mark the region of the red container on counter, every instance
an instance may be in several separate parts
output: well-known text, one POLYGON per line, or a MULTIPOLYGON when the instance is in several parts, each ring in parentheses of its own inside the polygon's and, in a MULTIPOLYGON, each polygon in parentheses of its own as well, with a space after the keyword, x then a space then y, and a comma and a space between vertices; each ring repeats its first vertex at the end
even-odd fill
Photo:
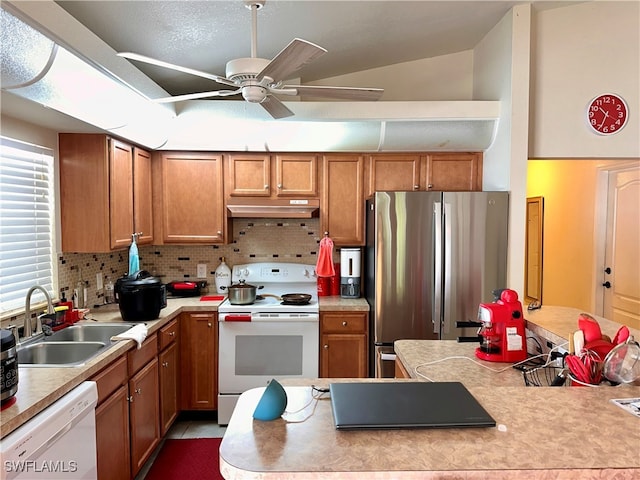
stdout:
POLYGON ((340 263, 334 263, 335 275, 332 277, 330 277, 330 296, 340 296, 340 283, 341 279, 340 268, 340 263))
POLYGON ((331 279, 334 277, 318 277, 317 282, 317 288, 318 296, 331 296, 331 279))

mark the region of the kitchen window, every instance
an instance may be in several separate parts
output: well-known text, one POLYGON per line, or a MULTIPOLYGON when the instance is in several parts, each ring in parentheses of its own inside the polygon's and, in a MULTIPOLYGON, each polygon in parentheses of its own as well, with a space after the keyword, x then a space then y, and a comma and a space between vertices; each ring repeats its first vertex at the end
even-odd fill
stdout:
MULTIPOLYGON (((55 286, 54 277, 54 185, 53 150, 1 137, 0 138, 0 315, 5 316, 8 312, 18 311, 24 308, 25 297, 30 287, 40 285, 53 295, 55 286)), ((34 301, 45 298, 36 291, 33 297, 34 301)))

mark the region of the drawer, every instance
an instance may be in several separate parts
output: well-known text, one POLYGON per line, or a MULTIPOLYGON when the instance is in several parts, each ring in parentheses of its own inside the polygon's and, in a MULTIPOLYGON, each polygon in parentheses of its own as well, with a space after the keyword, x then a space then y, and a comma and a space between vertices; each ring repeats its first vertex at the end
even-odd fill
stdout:
POLYGON ((155 357, 157 356, 158 350, 158 343, 157 334, 154 333, 152 336, 146 338, 140 349, 135 348, 127 353, 128 361, 128 368, 129 376, 133 376, 146 364, 155 357))
POLYGON ((179 332, 178 323, 177 319, 172 321, 164 327, 160 329, 158 336, 159 346, 159 350, 161 351, 178 339, 179 332))
POLYGON ((127 384, 128 379, 127 370, 127 356, 122 356, 109 366, 105 368, 91 378, 90 380, 97 382, 98 396, 98 405, 107 398, 120 387, 127 384))
POLYGON ((365 313, 331 313, 321 315, 321 331, 324 333, 332 332, 337 333, 367 333, 367 321, 368 315, 365 313))

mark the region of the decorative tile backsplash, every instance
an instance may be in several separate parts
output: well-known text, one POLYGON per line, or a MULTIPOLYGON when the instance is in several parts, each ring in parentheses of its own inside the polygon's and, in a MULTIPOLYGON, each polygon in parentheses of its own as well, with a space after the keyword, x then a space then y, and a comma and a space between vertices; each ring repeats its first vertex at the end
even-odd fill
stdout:
MULTIPOLYGON (((225 245, 204 246, 200 245, 186 246, 139 246, 140 267, 161 278, 164 284, 176 280, 197 279, 197 264, 207 264, 207 279, 210 292, 215 291, 215 280, 214 272, 223 256, 230 267, 237 264, 273 261, 316 265, 319 242, 322 237, 318 218, 307 219, 234 219, 233 224, 234 237, 233 243, 225 245)), ((103 291, 97 289, 97 273, 110 277, 113 282, 128 271, 128 250, 104 254, 89 254, 61 253, 58 257, 58 270, 59 288, 69 300, 80 277, 88 284, 88 307, 104 303, 103 291)), ((339 248, 334 250, 334 261, 339 261, 339 248)))

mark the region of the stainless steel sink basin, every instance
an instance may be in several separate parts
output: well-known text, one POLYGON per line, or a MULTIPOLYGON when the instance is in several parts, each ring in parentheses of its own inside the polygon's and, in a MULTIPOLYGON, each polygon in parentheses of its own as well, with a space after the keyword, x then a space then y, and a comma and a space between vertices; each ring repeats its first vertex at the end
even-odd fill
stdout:
POLYGON ((49 336, 40 335, 17 346, 17 357, 19 366, 42 367, 71 367, 84 365, 87 361, 101 353, 112 345, 111 337, 122 333, 133 327, 134 323, 86 323, 73 325, 55 332, 49 336))
POLYGON ((111 337, 117 335, 126 331, 134 326, 134 324, 124 323, 112 323, 108 324, 104 323, 96 323, 94 324, 77 324, 55 332, 50 336, 44 337, 44 342, 48 343, 55 342, 102 342, 109 345, 111 337))
POLYGON ((38 342, 33 344, 23 345, 17 349, 17 353, 18 365, 60 366, 77 366, 81 365, 107 347, 107 344, 100 342, 38 342))

